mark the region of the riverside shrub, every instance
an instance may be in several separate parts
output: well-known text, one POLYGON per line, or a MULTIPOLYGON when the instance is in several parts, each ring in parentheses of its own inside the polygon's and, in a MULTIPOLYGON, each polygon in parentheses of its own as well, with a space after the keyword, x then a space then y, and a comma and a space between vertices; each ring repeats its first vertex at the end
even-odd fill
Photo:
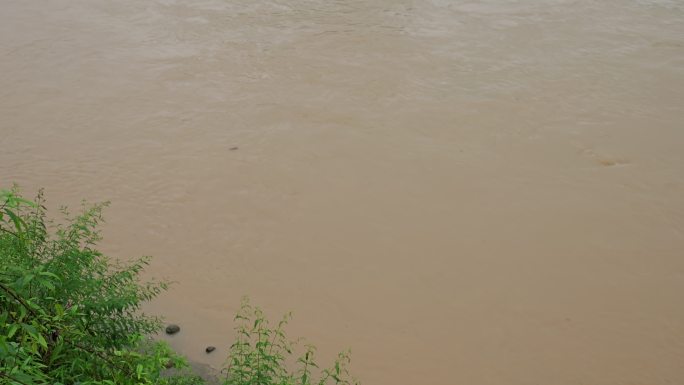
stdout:
MULTIPOLYGON (((22 198, 15 189, 0 191, 0 384, 25 385, 43 384, 66 385, 182 385, 201 384, 205 381, 189 371, 186 361, 162 342, 149 338, 161 330, 161 319, 141 313, 141 304, 154 298, 169 286, 165 281, 140 282, 139 275, 149 262, 147 256, 125 263, 111 259, 96 249, 101 237, 97 228, 102 219, 102 211, 108 204, 84 205, 80 214, 73 216, 63 209, 63 223, 56 224, 47 219, 42 192, 33 202, 22 198), (177 369, 172 376, 164 372, 170 365, 177 369)), ((341 352, 330 367, 321 369, 315 361, 315 347, 306 344, 300 353, 295 353, 297 342, 287 339, 284 329, 291 317, 288 313, 275 326, 271 326, 261 309, 244 300, 235 318, 237 337, 231 346, 223 378, 214 379, 226 385, 349 385, 358 384, 349 374, 350 352, 341 352)))
POLYGON ((72 217, 64 210, 65 224, 49 225, 41 193, 34 202, 24 199, 14 190, 0 190, 0 384, 171 384, 198 380, 183 376, 163 378, 160 373, 168 365, 183 366, 185 362, 163 343, 153 341, 147 336, 160 330, 160 319, 141 313, 140 306, 168 287, 166 282, 140 282, 139 274, 148 263, 149 258, 140 258, 128 263, 117 262, 100 253, 95 247, 100 238, 97 228, 105 204, 84 207, 83 213, 72 217))

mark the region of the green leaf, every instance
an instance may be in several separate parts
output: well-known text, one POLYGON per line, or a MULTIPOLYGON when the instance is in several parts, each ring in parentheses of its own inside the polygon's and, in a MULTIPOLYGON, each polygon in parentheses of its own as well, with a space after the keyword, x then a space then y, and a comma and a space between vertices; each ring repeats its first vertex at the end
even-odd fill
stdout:
POLYGON ((36 203, 26 199, 19 197, 15 197, 17 196, 13 197, 13 200, 17 202, 34 208, 38 206, 36 203))
POLYGON ((21 232, 24 224, 24 221, 20 218, 12 211, 8 209, 5 209, 4 212, 9 216, 18 232, 21 232))
POLYGON ((50 290, 54 290, 55 288, 55 286, 48 280, 39 280, 40 285, 50 290))
POLYGON ((8 338, 12 338, 19 328, 19 325, 17 324, 13 324, 10 328, 7 335, 8 338))
POLYGON ((46 341, 44 337, 40 334, 37 335, 37 340, 40 345, 45 349, 47 350, 48 346, 46 341))
POLYGON ((46 271, 42 271, 38 273, 38 275, 43 276, 45 276, 50 277, 55 279, 59 279, 59 278, 56 274, 46 271))
POLYGON ((37 335, 39 334, 35 327, 33 325, 25 324, 21 324, 21 328, 28 333, 31 337, 36 338, 37 335))

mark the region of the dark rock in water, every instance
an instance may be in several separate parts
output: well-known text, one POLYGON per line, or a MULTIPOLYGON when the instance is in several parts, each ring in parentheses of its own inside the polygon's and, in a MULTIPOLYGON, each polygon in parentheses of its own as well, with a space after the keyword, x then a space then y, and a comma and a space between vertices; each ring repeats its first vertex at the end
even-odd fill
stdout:
POLYGON ((239 147, 235 146, 237 147, 232 147, 231 146, 230 151, 234 151, 239 149, 239 147))
POLYGON ((171 334, 170 335, 178 333, 180 331, 180 327, 178 325, 174 324, 171 324, 167 326, 165 330, 167 334, 171 334))
POLYGON ((214 351, 216 348, 213 346, 209 346, 205 349, 206 353, 210 353, 214 351))

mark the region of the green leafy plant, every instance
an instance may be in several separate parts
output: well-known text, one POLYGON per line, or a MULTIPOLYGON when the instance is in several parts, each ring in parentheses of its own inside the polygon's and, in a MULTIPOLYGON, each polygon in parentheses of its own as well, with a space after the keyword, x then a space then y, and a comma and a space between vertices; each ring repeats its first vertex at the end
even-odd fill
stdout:
POLYGON ((293 351, 299 341, 290 341, 285 334, 284 328, 291 318, 291 313, 285 314, 276 326, 271 326, 261 309, 251 305, 245 297, 238 313, 235 315, 237 339, 231 346, 226 370, 227 375, 223 385, 322 385, 331 384, 346 385, 359 384, 356 380, 352 379, 347 368, 350 361, 350 351, 340 353, 332 366, 321 370, 315 360, 315 347, 311 345, 305 345, 303 351, 298 355, 293 351))
POLYGON ((66 224, 48 227, 41 193, 34 202, 22 198, 15 189, 0 191, 0 384, 171 384, 175 379, 161 377, 162 368, 172 364, 181 368, 185 362, 162 343, 151 341, 148 336, 161 328, 160 319, 142 314, 139 308, 143 302, 153 298, 168 286, 166 282, 140 282, 138 276, 150 259, 142 258, 126 263, 113 261, 94 248, 100 238, 97 228, 105 203, 84 208, 82 214, 72 217, 64 210, 66 224))

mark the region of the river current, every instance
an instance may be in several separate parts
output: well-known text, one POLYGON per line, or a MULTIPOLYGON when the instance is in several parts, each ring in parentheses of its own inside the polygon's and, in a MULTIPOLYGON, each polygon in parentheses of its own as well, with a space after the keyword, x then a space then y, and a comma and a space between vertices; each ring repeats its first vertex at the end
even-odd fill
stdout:
POLYGON ((29 196, 43 186, 51 205, 110 200, 102 248, 115 257, 155 256, 147 275, 177 281, 172 290, 147 307, 183 327, 169 342, 192 359, 220 368, 232 337, 232 315, 245 294, 274 318, 293 310, 290 332, 318 345, 322 362, 351 347, 354 373, 368 385, 533 385, 657 385, 684 384, 684 2, 673 0, 326 0, 3 0, 0 4, 0 183, 18 182, 29 196), (207 344, 219 347, 211 355, 203 352, 207 344))

